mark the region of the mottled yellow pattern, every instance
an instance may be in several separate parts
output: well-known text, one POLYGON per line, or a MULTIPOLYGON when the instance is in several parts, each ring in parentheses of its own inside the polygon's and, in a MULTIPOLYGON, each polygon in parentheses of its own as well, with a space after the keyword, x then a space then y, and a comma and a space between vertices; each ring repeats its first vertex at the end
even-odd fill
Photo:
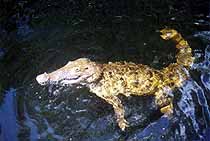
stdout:
POLYGON ((176 48, 179 50, 176 56, 177 62, 169 65, 169 66, 161 70, 157 70, 150 67, 146 65, 139 64, 135 64, 130 62, 119 62, 104 64, 97 63, 86 58, 81 58, 74 61, 70 61, 67 65, 49 74, 45 73, 40 75, 36 78, 39 84, 43 85, 48 83, 53 84, 67 84, 72 85, 77 84, 83 85, 89 88, 91 92, 95 94, 106 101, 113 106, 116 116, 119 127, 123 130, 128 126, 128 122, 125 120, 124 116, 125 112, 120 100, 116 95, 121 94, 127 96, 134 95, 141 96, 154 95, 156 100, 156 104, 161 108, 161 112, 169 114, 172 113, 172 97, 170 97, 170 93, 173 89, 182 85, 182 82, 188 79, 188 75, 187 71, 192 64, 194 59, 192 56, 191 48, 188 44, 176 30, 172 29, 164 29, 160 31, 162 33, 161 37, 166 40, 172 39, 176 44, 176 48))

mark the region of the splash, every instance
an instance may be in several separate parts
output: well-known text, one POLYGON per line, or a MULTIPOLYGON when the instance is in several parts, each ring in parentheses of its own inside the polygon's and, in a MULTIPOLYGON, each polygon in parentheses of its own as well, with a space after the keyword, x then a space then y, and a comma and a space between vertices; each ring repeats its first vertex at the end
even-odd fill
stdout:
POLYGON ((193 125, 194 129, 199 136, 201 133, 201 129, 197 120, 196 115, 196 105, 197 107, 195 100, 193 99, 193 95, 196 95, 197 101, 202 110, 202 115, 204 123, 205 121, 205 126, 207 127, 209 126, 209 122, 210 116, 209 107, 207 103, 206 95, 201 87, 195 81, 192 80, 188 81, 187 81, 182 88, 179 89, 181 93, 181 98, 179 102, 177 104, 182 112, 186 115, 186 117, 190 118, 193 125))

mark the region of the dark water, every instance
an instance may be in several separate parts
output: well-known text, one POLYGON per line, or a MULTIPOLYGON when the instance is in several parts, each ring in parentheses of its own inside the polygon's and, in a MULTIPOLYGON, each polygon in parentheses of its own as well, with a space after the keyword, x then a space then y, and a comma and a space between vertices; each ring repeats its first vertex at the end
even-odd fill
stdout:
MULTIPOLYGON (((14 72, 13 79, 18 85, 6 91, 3 102, 0 108, 0 140, 5 141, 27 140, 36 141, 40 140, 43 141, 47 140, 54 141, 61 140, 72 141, 76 140, 87 141, 105 141, 126 140, 130 141, 147 140, 210 140, 210 113, 209 109, 210 99, 210 46, 206 41, 210 40, 210 36, 209 31, 201 32, 196 31, 186 37, 193 49, 196 61, 191 70, 188 72, 191 78, 185 82, 183 86, 173 91, 174 99, 174 114, 171 118, 161 114, 155 105, 153 97, 136 97, 134 96, 129 98, 121 97, 126 108, 126 116, 131 126, 124 132, 120 131, 119 127, 117 126, 112 107, 93 94, 89 93, 87 89, 51 86, 41 87, 35 81, 35 76, 43 72, 50 72, 62 66, 68 61, 81 57, 87 57, 100 62, 117 61, 131 61, 137 63, 147 64, 152 67, 159 69, 175 61, 175 49, 174 44, 161 40, 159 34, 156 30, 160 29, 159 25, 151 25, 146 21, 139 23, 139 19, 133 23, 129 23, 120 18, 116 18, 112 27, 91 27, 87 23, 80 21, 72 26, 68 24, 50 24, 46 26, 39 24, 33 28, 28 25, 27 18, 17 20, 17 32, 13 35, 7 35, 15 38, 13 48, 21 46, 24 50, 18 54, 15 52, 16 62, 8 62, 13 57, 6 55, 7 50, 0 48, 0 57, 1 61, 8 61, 6 68, 11 72, 14 72), (202 42, 198 39, 204 39, 205 43, 202 42)), ((8 43, 3 44, 8 46, 8 43)))

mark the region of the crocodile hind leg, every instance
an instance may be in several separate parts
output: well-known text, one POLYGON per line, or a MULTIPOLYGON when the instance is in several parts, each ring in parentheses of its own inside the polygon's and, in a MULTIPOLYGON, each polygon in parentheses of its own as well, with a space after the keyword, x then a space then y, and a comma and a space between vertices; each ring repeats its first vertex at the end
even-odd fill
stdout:
POLYGON ((165 114, 170 116, 173 112, 173 107, 172 103, 168 105, 164 107, 163 107, 160 109, 161 113, 165 114))
POLYGON ((171 96, 170 96, 166 93, 165 93, 163 89, 158 90, 155 94, 155 102, 158 107, 160 107, 160 111, 165 114, 167 115, 171 115, 173 112, 173 100, 171 96))
POLYGON ((125 119, 124 114, 125 116, 125 112, 122 104, 120 100, 117 96, 99 96, 102 98, 107 102, 113 106, 117 120, 118 125, 121 129, 123 132, 127 126, 128 128, 128 123, 125 119))

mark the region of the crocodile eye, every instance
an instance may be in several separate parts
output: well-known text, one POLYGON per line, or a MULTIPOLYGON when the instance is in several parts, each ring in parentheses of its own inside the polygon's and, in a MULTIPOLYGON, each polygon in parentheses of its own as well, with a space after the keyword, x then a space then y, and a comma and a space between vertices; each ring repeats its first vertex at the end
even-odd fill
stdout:
POLYGON ((86 70, 89 68, 87 67, 83 68, 86 70))
POLYGON ((78 72, 80 71, 80 68, 76 67, 78 68, 75 68, 75 71, 78 72))

